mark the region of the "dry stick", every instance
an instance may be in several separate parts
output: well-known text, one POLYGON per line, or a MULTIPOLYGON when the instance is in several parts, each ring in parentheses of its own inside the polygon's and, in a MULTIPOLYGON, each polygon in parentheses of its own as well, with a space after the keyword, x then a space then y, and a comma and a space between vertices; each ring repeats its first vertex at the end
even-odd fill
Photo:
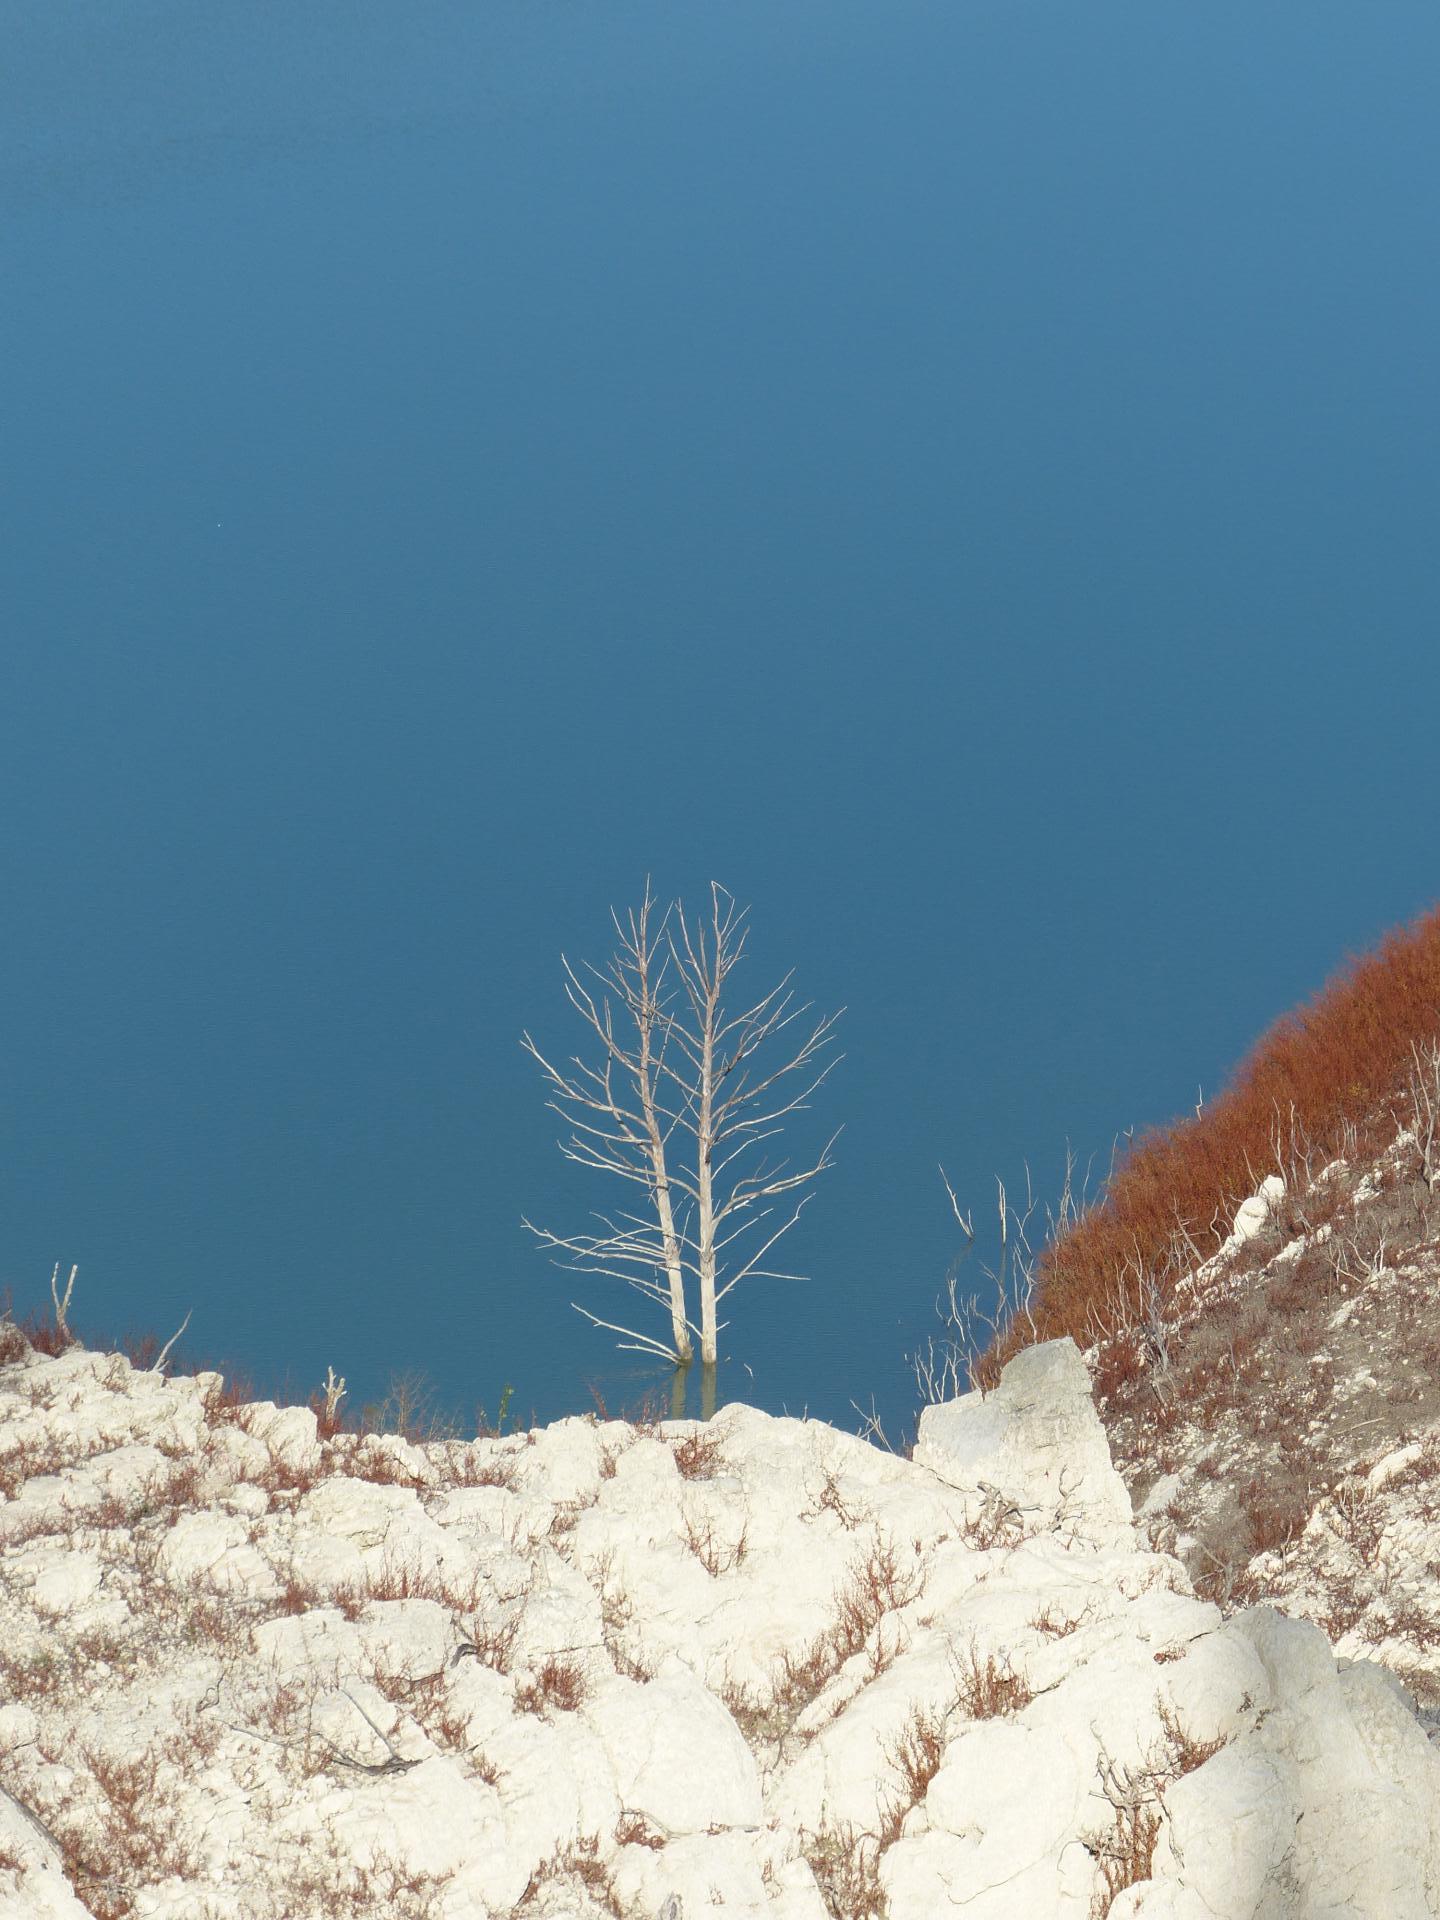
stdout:
POLYGON ((158 1374, 162 1373, 171 1352, 188 1327, 192 1312, 188 1310, 180 1326, 163 1348, 149 1371, 158 1374))
POLYGON ((321 1737, 339 1763, 374 1776, 406 1772, 420 1764, 418 1759, 405 1759, 400 1756, 389 1738, 347 1689, 341 1689, 347 1699, 386 1747, 388 1756, 386 1761, 379 1763, 364 1763, 344 1754, 322 1733, 321 1737))
MULTIPOLYGON (((997 1267, 982 1269, 997 1291, 995 1314, 983 1313, 973 1292, 962 1304, 957 1295, 958 1272, 975 1245, 973 1213, 963 1212, 943 1166, 939 1169, 955 1218, 965 1236, 965 1245, 946 1277, 948 1314, 941 1317, 961 1338, 944 1340, 937 1355, 933 1336, 927 1342, 927 1351, 909 1356, 917 1385, 927 1405, 959 1396, 963 1389, 984 1393, 977 1328, 989 1327, 993 1342, 1002 1338, 1023 1312, 1033 1334, 1038 1331, 1033 1315, 1034 1257, 1027 1230, 1037 1204, 1026 1165, 1026 1201, 1023 1210, 1009 1199, 1003 1180, 996 1180, 1001 1246, 997 1267)), ((1073 1188, 1074 1156, 1067 1150, 1066 1174, 1058 1209, 1048 1215, 1052 1235, 1059 1222, 1078 1218, 1084 1204, 1076 1201, 1073 1188)))
POLYGON ((347 1389, 344 1377, 337 1377, 332 1366, 327 1365, 327 1375, 322 1389, 324 1393, 324 1418, 327 1424, 335 1421, 340 1400, 345 1397, 347 1389))
MULTIPOLYGON (((335 1763, 372 1776, 380 1776, 406 1772, 420 1764, 419 1759, 404 1759, 397 1754, 392 1744, 347 1691, 345 1696, 356 1708, 388 1749, 388 1757, 384 1762, 366 1763, 346 1754, 322 1732, 317 1736, 329 1750, 335 1763)), ((286 1751, 304 1751, 307 1742, 291 1739, 227 1721, 226 1725, 232 1732, 277 1746, 286 1751)))

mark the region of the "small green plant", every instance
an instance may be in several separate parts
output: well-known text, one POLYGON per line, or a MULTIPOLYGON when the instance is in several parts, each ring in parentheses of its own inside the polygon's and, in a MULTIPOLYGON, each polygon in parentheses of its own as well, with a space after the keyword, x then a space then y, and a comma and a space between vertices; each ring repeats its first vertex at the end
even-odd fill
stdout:
POLYGON ((476 1436, 483 1439, 502 1437, 515 1390, 512 1384, 506 1382, 502 1387, 495 1422, 492 1428, 489 1422, 485 1407, 481 1405, 477 1407, 476 1420, 476 1436))

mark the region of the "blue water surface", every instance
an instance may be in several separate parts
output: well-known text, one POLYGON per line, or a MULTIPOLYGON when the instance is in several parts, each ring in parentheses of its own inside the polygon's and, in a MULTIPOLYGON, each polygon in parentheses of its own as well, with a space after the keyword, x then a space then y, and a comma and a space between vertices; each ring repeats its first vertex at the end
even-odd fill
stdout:
POLYGON ((524 1235, 521 1214, 573 1231, 608 1197, 562 1161, 521 1029, 562 1053, 581 1039, 563 998, 560 953, 594 961, 645 877, 695 906, 715 878, 752 905, 755 990, 784 973, 841 1023, 846 1058, 793 1136, 798 1155, 843 1123, 836 1160, 788 1247, 807 1280, 736 1289, 717 1393, 853 1425, 872 1401, 898 1439, 916 1410, 908 1363, 960 1241, 936 1165, 987 1221, 995 1173, 1053 1195, 1067 1139, 1102 1165, 1116 1135, 1191 1109, 1279 1011, 1436 893, 1438 176, 1434 163, 1435 7, 1312 0, 1186 8, 1047 0, 726 0, 726 5, 358 0, 0 3, 0 618, 4 941, 0 941, 0 1283, 35 1307, 56 1261, 81 1264, 73 1315, 91 1339, 191 1319, 187 1350, 303 1394, 334 1364, 359 1404, 411 1369, 463 1420, 513 1382, 516 1412, 547 1417, 668 1389, 663 1370, 621 1357, 568 1304, 620 1316, 617 1291, 555 1273, 524 1235))

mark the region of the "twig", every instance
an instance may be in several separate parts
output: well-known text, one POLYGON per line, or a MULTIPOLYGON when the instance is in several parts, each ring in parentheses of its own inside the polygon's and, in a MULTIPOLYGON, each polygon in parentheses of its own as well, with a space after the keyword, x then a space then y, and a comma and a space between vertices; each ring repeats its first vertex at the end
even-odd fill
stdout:
POLYGON ((347 1689, 342 1688, 345 1697, 361 1716, 387 1749, 387 1760, 379 1763, 365 1763, 343 1753, 322 1732, 321 1737, 339 1763, 373 1776, 407 1772, 420 1763, 418 1759, 405 1759, 400 1756, 389 1738, 347 1689))

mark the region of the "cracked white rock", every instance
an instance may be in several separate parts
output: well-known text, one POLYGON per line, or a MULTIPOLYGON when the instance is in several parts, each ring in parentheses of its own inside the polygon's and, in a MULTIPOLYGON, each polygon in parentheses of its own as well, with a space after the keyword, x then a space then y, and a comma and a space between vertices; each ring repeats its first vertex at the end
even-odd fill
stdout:
MULTIPOLYGON (((94 1861, 124 1851, 94 1755, 128 1756, 149 1853, 124 1857, 145 1920, 290 1920, 323 1906, 304 1874, 363 1877, 382 1906, 387 1861, 420 1882, 431 1920, 626 1914, 628 1920, 825 1920, 842 1865, 884 1888, 889 1919, 1088 1920, 1117 1783, 1139 1783, 1157 1822, 1150 1876, 1117 1897, 1113 1920, 1431 1920, 1440 1910, 1440 1763, 1401 1684, 1375 1664, 1337 1661, 1323 1633, 1265 1606, 1230 1617, 1195 1596, 1181 1564, 1138 1539, 1073 1342, 1022 1351, 993 1391, 927 1410, 913 1462, 819 1425, 729 1406, 704 1430, 679 1422, 648 1431, 570 1420, 527 1437, 458 1449, 328 1445, 287 1410, 221 1411, 216 1382, 166 1381, 79 1353, 0 1370, 0 1456, 44 1465, 0 1510, 0 1641, 9 1702, 0 1706, 0 1783, 94 1861), (204 1465, 171 1507, 156 1491, 192 1444, 204 1465), (714 1457, 676 1451, 700 1430, 714 1457)), ((0 1913, 65 1920, 85 1912, 40 1827, 0 1795, 0 1913)))

